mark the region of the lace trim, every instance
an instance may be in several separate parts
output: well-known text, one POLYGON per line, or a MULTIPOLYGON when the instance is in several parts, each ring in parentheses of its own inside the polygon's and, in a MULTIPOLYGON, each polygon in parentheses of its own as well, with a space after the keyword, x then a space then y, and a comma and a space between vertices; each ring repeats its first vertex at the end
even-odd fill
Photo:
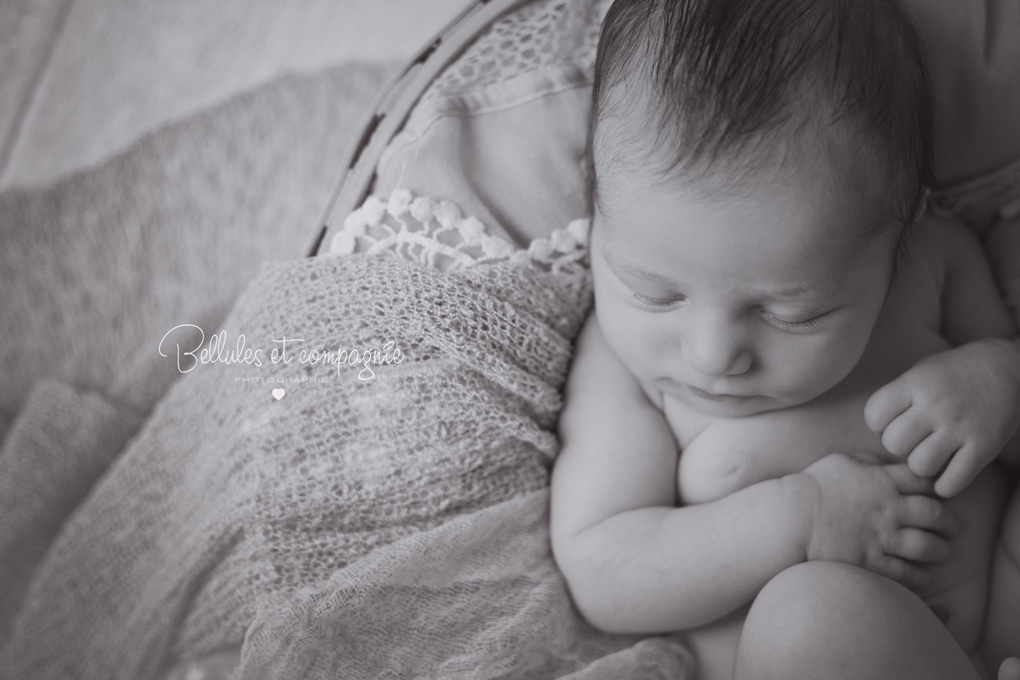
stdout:
POLYGON ((422 96, 422 103, 443 96, 469 92, 565 61, 572 61, 587 70, 593 66, 602 18, 610 5, 611 0, 590 0, 569 2, 565 0, 535 0, 495 22, 489 30, 474 41, 457 60, 442 73, 422 96))
POLYGON ((389 252, 422 265, 442 270, 471 267, 505 261, 520 265, 531 265, 557 276, 572 290, 579 291, 583 289, 588 270, 587 260, 590 220, 586 218, 574 220, 565 228, 556 230, 547 238, 535 238, 526 250, 518 250, 506 239, 486 233, 484 224, 474 216, 463 217, 458 206, 451 201, 437 200, 422 196, 415 198, 408 189, 393 190, 387 202, 373 195, 347 217, 342 228, 330 241, 330 255, 367 254, 389 252))

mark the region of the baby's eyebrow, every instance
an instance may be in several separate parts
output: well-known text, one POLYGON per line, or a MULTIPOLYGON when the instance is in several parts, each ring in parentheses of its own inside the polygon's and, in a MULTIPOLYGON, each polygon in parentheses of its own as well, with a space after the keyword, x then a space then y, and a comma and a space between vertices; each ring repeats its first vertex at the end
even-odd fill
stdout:
MULTIPOLYGON (((815 304, 827 299, 832 292, 816 285, 802 284, 796 284, 788 287, 759 290, 756 296, 760 301, 775 303, 800 303, 810 305, 815 304)), ((618 274, 623 273, 632 278, 661 286, 665 290, 679 290, 680 286, 677 279, 666 276, 644 269, 640 265, 621 260, 610 250, 606 249, 604 253, 604 259, 613 271, 618 274)))
POLYGON ((811 311, 819 312, 822 308, 828 309, 837 303, 838 295, 837 291, 824 289, 814 286, 803 285, 780 289, 761 291, 758 298, 762 303, 774 305, 785 306, 792 310, 811 311))
POLYGON ((658 284, 665 287, 674 288, 678 285, 674 279, 644 269, 638 265, 633 264, 618 260, 610 250, 606 250, 604 254, 605 259, 611 268, 617 273, 623 273, 635 278, 648 282, 658 284))
POLYGON ((805 300, 809 300, 824 297, 824 292, 813 286, 801 285, 769 291, 764 291, 764 295, 771 300, 779 302, 805 300))

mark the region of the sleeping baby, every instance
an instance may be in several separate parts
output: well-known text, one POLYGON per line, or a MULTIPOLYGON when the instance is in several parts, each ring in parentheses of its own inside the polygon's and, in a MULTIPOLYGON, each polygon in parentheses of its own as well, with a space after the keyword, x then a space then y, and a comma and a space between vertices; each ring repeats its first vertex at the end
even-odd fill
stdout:
POLYGON ((579 609, 596 627, 619 633, 687 632, 702 661, 701 677, 952 678, 1019 677, 1020 618, 1007 613, 1020 607, 1020 536, 998 531, 1013 485, 1020 413, 1020 350, 977 238, 957 223, 924 215, 925 186, 930 184, 932 113, 923 53, 910 21, 892 0, 617 0, 605 20, 597 59, 589 149, 592 206, 591 263, 596 305, 578 341, 560 424, 562 449, 552 477, 553 552, 579 609))

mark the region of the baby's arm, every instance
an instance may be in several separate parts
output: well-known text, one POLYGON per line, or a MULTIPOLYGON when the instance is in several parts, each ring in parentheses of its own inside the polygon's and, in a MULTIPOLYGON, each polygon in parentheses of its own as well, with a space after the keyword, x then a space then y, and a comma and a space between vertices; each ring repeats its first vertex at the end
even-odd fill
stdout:
POLYGON ((883 445, 893 454, 906 457, 910 469, 919 476, 930 477, 940 474, 934 488, 944 498, 960 493, 1001 451, 1004 461, 1013 463, 1020 452, 1020 437, 1016 436, 1020 415, 1020 347, 1015 328, 997 290, 980 243, 964 226, 952 222, 929 218, 918 227, 926 232, 918 235, 917 244, 933 262, 943 262, 942 279, 942 335, 956 347, 951 350, 924 358, 900 377, 874 393, 865 407, 865 419, 871 429, 882 436, 883 445))
POLYGON ((828 456, 804 472, 757 483, 711 503, 676 508, 677 446, 667 422, 605 342, 593 313, 580 336, 566 392, 566 406, 560 420, 561 450, 552 478, 551 533, 553 552, 579 609, 595 625, 610 632, 641 633, 682 630, 712 621, 750 601, 769 580, 790 566, 812 559, 832 559, 862 565, 908 584, 924 586, 928 574, 898 558, 942 560, 949 550, 942 538, 904 525, 948 532, 953 519, 937 501, 917 494, 931 488, 902 466, 870 465, 839 455, 828 456))

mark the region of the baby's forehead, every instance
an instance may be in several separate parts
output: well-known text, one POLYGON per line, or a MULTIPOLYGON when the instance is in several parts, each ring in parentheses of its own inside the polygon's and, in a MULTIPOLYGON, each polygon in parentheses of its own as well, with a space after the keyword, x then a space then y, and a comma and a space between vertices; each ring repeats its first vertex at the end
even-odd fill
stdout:
POLYGON ((832 119, 833 109, 819 103, 814 114, 784 126, 750 134, 738 143, 700 155, 691 153, 677 159, 674 144, 643 115, 640 103, 632 102, 627 109, 599 120, 592 134, 590 189, 593 203, 608 214, 618 211, 635 185, 652 185, 661 190, 683 190, 722 201, 745 197, 750 193, 765 191, 776 197, 804 196, 805 180, 820 176, 829 180, 823 184, 809 183, 825 193, 824 198, 845 204, 864 222, 887 222, 888 206, 898 198, 899 184, 888 181, 889 158, 878 142, 851 121, 832 119))
POLYGON ((818 245, 814 252, 833 256, 823 258, 834 266, 849 263, 880 241, 882 253, 893 252, 896 232, 880 214, 878 197, 885 190, 866 164, 823 150, 812 153, 788 147, 779 150, 768 162, 761 160, 741 165, 719 162, 704 172, 686 173, 664 171, 653 163, 632 161, 610 163, 599 176, 594 203, 596 221, 607 238, 602 240, 607 250, 637 239, 651 243, 672 238, 670 225, 687 234, 715 228, 718 219, 731 226, 731 255, 745 251, 753 257, 765 239, 784 243, 795 253, 806 239, 818 245))
POLYGON ((727 135, 702 136, 698 134, 705 124, 697 115, 682 108, 664 107, 652 90, 653 84, 639 76, 623 85, 618 85, 601 94, 603 101, 598 115, 592 122, 591 144, 596 158, 649 160, 668 165, 710 166, 717 163, 725 169, 768 164, 785 156, 808 157, 826 153, 834 162, 849 160, 854 149, 867 145, 873 156, 887 154, 868 131, 865 122, 852 115, 841 113, 830 95, 814 80, 790 90, 782 118, 772 125, 742 128, 737 120, 727 127, 727 135))
POLYGON ((660 192, 683 193, 721 202, 742 198, 754 193, 765 192, 781 200, 804 199, 804 185, 814 186, 822 196, 808 194, 814 201, 823 198, 862 207, 880 203, 891 194, 888 184, 881 181, 879 152, 872 143, 832 127, 824 133, 809 131, 749 140, 743 148, 726 150, 710 157, 681 164, 661 153, 654 133, 607 120, 607 129, 593 138, 591 185, 596 204, 606 215, 621 210, 637 187, 650 187, 660 192), (826 179, 823 183, 805 181, 817 177, 826 179))

